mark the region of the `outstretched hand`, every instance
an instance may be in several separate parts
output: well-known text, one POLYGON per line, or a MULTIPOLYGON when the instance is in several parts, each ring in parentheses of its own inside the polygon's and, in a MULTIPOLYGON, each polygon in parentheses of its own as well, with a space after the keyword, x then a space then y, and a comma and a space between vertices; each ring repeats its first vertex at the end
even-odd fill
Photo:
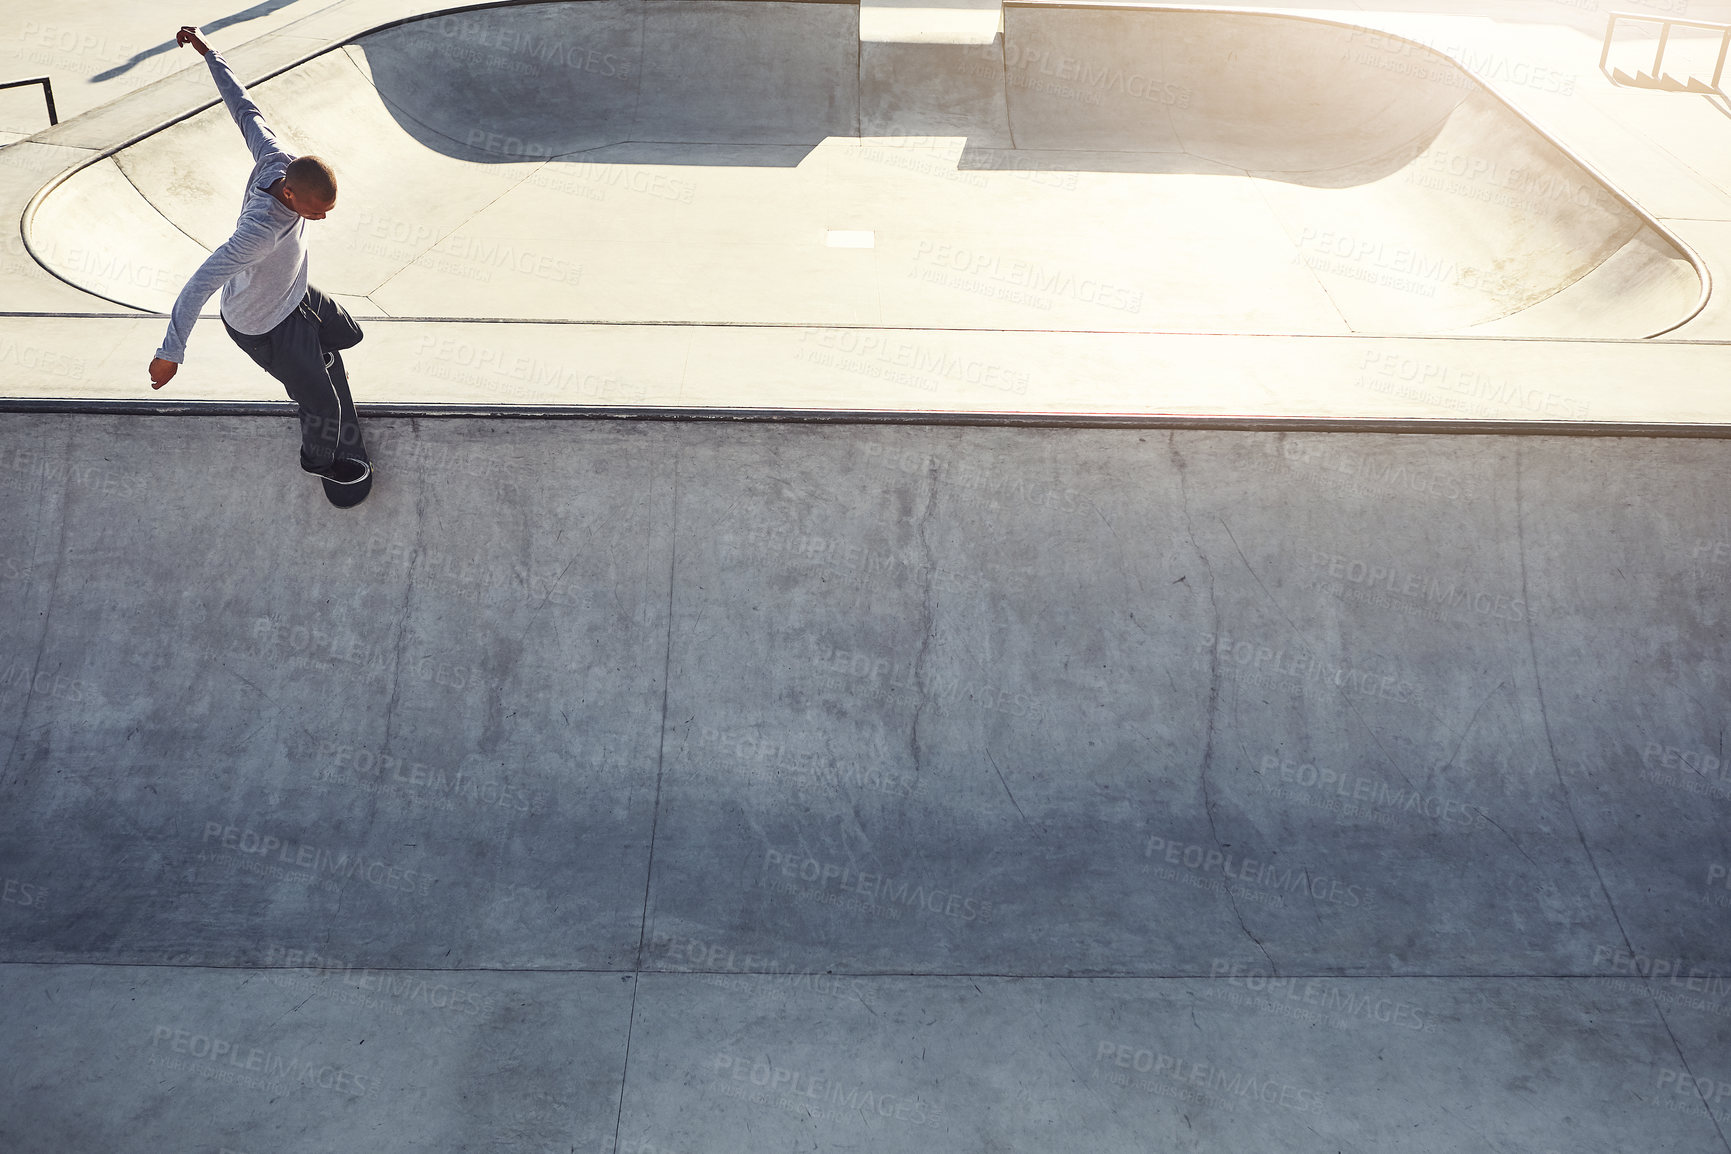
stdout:
POLYGON ((202 56, 207 55, 210 49, 196 26, 182 26, 176 34, 176 44, 180 46, 191 45, 202 56))
POLYGON ((171 380, 179 368, 178 363, 161 358, 154 358, 149 367, 149 372, 153 389, 159 389, 171 380))

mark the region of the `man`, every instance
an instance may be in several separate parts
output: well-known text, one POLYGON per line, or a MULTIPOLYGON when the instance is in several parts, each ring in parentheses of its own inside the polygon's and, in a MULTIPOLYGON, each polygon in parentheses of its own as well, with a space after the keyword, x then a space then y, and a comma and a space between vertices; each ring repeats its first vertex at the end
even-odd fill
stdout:
POLYGON ((360 342, 362 331, 344 308, 309 284, 304 222, 323 219, 336 205, 336 179, 325 162, 314 156, 295 157, 283 150, 221 55, 206 44, 194 26, 180 28, 176 44, 193 46, 205 59, 230 114, 240 128, 255 161, 244 195, 242 210, 234 235, 212 252, 183 288, 173 307, 167 335, 149 368, 153 388, 159 389, 173 377, 183 359, 188 335, 210 295, 221 286, 220 313, 229 335, 252 359, 279 381, 299 408, 302 438, 301 469, 325 479, 327 495, 339 507, 359 503, 370 486, 371 467, 352 402, 340 352, 360 342))

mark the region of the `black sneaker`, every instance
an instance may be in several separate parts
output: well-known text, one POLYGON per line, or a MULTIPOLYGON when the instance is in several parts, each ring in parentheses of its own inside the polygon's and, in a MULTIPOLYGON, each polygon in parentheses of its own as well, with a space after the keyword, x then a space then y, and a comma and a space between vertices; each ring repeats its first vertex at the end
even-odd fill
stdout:
POLYGON ((349 485, 358 483, 367 479, 372 471, 369 463, 348 459, 338 458, 328 465, 320 467, 308 466, 303 459, 301 467, 304 471, 339 484, 349 485))
POLYGON ((338 459, 333 464, 332 470, 328 475, 329 479, 339 484, 350 485, 366 480, 371 474, 370 463, 346 459, 338 459))

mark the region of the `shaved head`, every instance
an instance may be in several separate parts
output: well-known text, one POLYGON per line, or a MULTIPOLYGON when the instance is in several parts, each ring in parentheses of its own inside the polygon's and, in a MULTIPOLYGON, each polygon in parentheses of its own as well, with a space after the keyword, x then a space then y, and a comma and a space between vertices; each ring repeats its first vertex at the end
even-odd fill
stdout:
POLYGON ((285 179, 302 196, 321 203, 335 202, 337 190, 335 174, 327 163, 317 156, 306 155, 295 158, 286 168, 285 179))

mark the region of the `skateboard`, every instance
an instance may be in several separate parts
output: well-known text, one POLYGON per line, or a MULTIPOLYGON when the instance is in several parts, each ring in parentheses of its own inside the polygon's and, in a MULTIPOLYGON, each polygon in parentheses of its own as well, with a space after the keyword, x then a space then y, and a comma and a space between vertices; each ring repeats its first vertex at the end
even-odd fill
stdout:
POLYGON ((370 492, 373 481, 373 475, 370 471, 368 476, 362 481, 352 484, 341 484, 329 479, 321 478, 327 498, 333 506, 340 508, 354 507, 364 501, 370 492))

